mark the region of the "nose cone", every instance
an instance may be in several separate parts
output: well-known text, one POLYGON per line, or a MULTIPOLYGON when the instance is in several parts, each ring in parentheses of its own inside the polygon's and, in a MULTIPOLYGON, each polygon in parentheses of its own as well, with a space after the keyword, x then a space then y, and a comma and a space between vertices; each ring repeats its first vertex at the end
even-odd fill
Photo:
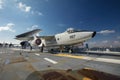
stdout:
POLYGON ((92 39, 96 34, 96 31, 94 31, 92 35, 92 39))

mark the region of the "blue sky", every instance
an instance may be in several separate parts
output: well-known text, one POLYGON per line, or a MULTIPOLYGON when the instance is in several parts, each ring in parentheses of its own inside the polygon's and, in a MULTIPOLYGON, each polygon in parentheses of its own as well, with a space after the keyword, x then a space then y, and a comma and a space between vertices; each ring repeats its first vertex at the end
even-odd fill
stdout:
POLYGON ((16 43, 19 41, 14 40, 15 35, 28 31, 35 28, 39 28, 43 30, 40 34, 41 35, 53 35, 57 33, 65 31, 67 28, 72 27, 76 29, 90 30, 97 31, 97 35, 92 39, 87 42, 88 44, 89 42, 90 46, 118 46, 120 47, 120 1, 118 0, 0 0, 0 42, 11 42, 16 43))

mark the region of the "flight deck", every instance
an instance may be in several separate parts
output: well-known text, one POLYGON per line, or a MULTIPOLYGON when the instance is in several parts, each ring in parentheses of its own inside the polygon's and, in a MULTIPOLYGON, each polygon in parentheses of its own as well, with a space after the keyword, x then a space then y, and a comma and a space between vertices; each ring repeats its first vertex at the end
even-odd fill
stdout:
POLYGON ((99 80, 97 79, 104 80, 120 80, 120 57, 118 56, 102 56, 92 55, 74 54, 66 54, 60 53, 56 54, 46 53, 40 53, 40 52, 36 50, 32 51, 12 48, 0 48, 0 80, 99 80))

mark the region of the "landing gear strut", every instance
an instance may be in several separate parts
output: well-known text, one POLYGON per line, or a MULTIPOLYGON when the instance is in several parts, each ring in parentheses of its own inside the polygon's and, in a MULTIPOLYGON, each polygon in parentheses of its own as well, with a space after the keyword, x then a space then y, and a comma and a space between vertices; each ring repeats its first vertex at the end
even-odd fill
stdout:
POLYGON ((43 52, 44 48, 44 44, 43 43, 40 49, 40 52, 43 52))
POLYGON ((60 53, 62 53, 64 48, 63 46, 60 46, 60 53))

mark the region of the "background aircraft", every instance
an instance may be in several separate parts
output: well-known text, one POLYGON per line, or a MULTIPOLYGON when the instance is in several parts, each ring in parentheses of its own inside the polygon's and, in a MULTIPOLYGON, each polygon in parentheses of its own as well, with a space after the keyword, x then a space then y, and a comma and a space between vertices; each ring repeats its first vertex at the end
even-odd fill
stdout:
POLYGON ((80 30, 76 30, 72 28, 68 28, 65 32, 56 34, 52 36, 36 36, 37 33, 41 31, 41 29, 36 29, 19 35, 17 35, 15 39, 23 41, 20 43, 23 49, 24 48, 27 46, 30 46, 32 50, 32 46, 37 46, 41 48, 41 52, 43 52, 43 48, 46 47, 50 47, 59 46, 61 51, 63 50, 64 46, 72 46, 78 44, 84 44, 82 43, 92 38, 96 35, 96 32, 94 31, 80 30))

